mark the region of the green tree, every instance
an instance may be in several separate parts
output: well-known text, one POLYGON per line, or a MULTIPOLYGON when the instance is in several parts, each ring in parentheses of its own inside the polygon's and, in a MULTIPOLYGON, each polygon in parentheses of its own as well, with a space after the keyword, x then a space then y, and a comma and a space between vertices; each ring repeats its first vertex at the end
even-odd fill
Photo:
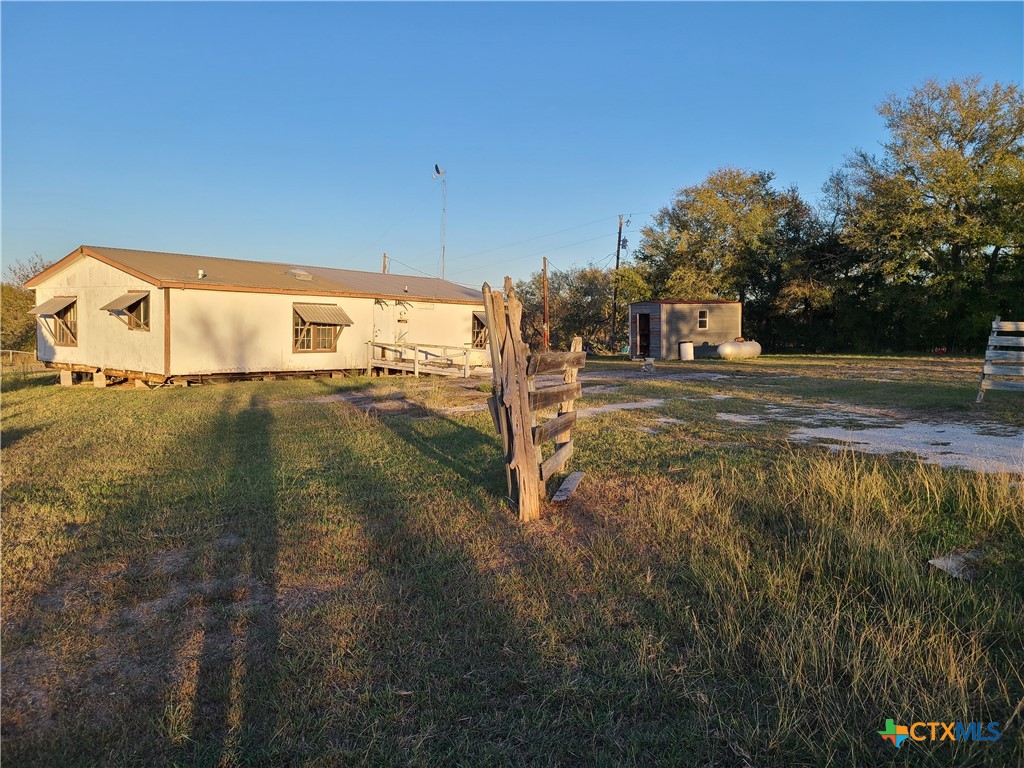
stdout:
POLYGON ((826 223, 820 214, 812 208, 793 190, 779 197, 781 205, 775 228, 769 239, 769 247, 772 257, 762 290, 763 297, 757 310, 764 319, 760 336, 762 343, 781 349, 829 349, 836 346, 832 331, 838 261, 826 223))
POLYGON ((644 229, 638 263, 648 271, 648 282, 656 298, 685 300, 730 299, 743 301, 746 332, 771 346, 783 332, 790 346, 804 344, 802 336, 793 332, 801 323, 807 324, 831 302, 831 288, 821 268, 826 261, 813 251, 822 230, 815 213, 794 189, 779 191, 772 186, 773 174, 767 171, 749 171, 725 167, 710 174, 702 183, 680 190, 672 203, 657 213, 651 226, 644 229))
MULTIPOLYGON (((585 267, 565 271, 551 270, 548 279, 549 332, 552 349, 567 348, 573 336, 580 335, 589 343, 607 335, 612 295, 612 283, 607 273, 594 267, 585 267)), ((517 282, 516 290, 524 306, 523 337, 535 348, 539 348, 543 337, 543 281, 541 272, 535 272, 528 281, 517 282)))
MULTIPOLYGON (((592 348, 604 349, 610 328, 615 271, 587 266, 568 270, 552 270, 549 274, 549 295, 550 341, 553 349, 568 349, 573 336, 580 336, 592 348)), ((516 291, 524 306, 523 325, 524 338, 535 348, 539 348, 543 335, 543 323, 542 272, 536 272, 526 281, 517 282, 516 291)), ((622 316, 629 303, 650 297, 642 271, 627 262, 619 269, 619 311, 622 316)), ((620 316, 620 326, 625 325, 620 316)), ((620 332, 629 331, 620 327, 620 332)))
POLYGON ((27 313, 34 305, 32 293, 5 282, 0 285, 0 344, 4 350, 32 351, 35 347, 35 319, 27 313))
POLYGON ((639 263, 625 262, 620 265, 619 271, 609 270, 613 284, 618 283, 618 300, 616 309, 615 338, 611 340, 610 351, 616 352, 621 350, 628 342, 629 334, 629 305, 635 302, 651 300, 653 296, 649 281, 649 270, 639 263))
POLYGON ((30 351, 35 350, 36 330, 36 320, 28 312, 34 305, 34 292, 24 288, 24 284, 32 277, 47 268, 52 263, 47 261, 39 254, 35 253, 28 259, 10 264, 4 269, 4 279, 0 287, 0 341, 3 349, 30 351))
POLYGON ((878 107, 890 136, 879 157, 858 149, 846 164, 847 201, 844 242, 865 256, 861 269, 866 281, 892 300, 887 303, 918 311, 904 320, 918 328, 892 329, 907 345, 964 347, 979 346, 986 336, 984 328, 995 314, 1024 316, 1024 264, 1020 250, 1024 215, 1024 97, 1016 84, 984 86, 979 76, 942 83, 929 80, 906 97, 890 96, 878 107))
POLYGON ((698 299, 723 298, 745 300, 760 281, 767 241, 775 227, 779 213, 779 193, 771 187, 772 173, 764 171, 749 171, 726 167, 712 172, 702 183, 679 190, 674 201, 653 216, 653 224, 642 231, 640 262, 649 268, 652 286, 659 298, 698 299))

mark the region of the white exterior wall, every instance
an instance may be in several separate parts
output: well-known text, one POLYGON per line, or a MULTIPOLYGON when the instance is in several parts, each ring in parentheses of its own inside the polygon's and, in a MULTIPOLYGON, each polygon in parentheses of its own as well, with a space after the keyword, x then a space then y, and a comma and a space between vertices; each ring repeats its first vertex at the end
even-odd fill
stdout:
POLYGON ((162 375, 350 369, 365 369, 367 362, 367 342, 449 345, 449 355, 462 348, 470 349, 470 365, 490 365, 488 350, 471 350, 473 311, 483 311, 483 304, 476 305, 384 299, 313 296, 192 289, 161 289, 85 255, 35 289, 36 305, 56 296, 77 296, 78 346, 54 346, 52 335, 41 328, 42 321, 52 328, 53 318, 41 318, 37 326, 37 355, 40 360, 162 375), (292 352, 292 308, 295 303, 338 304, 351 318, 354 324, 341 330, 336 352, 292 352), (150 292, 150 331, 130 330, 123 321, 99 308, 131 290, 150 292), (164 371, 164 290, 170 303, 170 371, 164 371))
MULTIPOLYGON (((472 336, 472 311, 482 311, 483 306, 353 298, 170 288, 171 346, 170 375, 345 369, 365 369, 367 362, 367 342, 445 344, 453 348, 470 347, 472 336), (292 352, 293 308, 294 303, 338 304, 350 317, 354 323, 341 331, 336 352, 292 352)), ((469 363, 477 365, 489 364, 488 350, 472 350, 469 363)))
POLYGON ((52 330, 54 323, 53 317, 41 317, 37 322, 37 356, 40 361, 74 363, 104 368, 163 374, 163 296, 161 290, 133 276, 88 257, 84 257, 59 272, 34 290, 37 305, 56 296, 77 295, 77 346, 56 346, 50 333, 41 328, 44 323, 52 330), (130 330, 125 323, 100 308, 128 291, 150 291, 150 331, 130 330))
POLYGON ((449 354, 453 354, 460 347, 470 349, 470 364, 490 365, 489 352, 485 349, 472 349, 473 312, 484 312, 484 305, 451 304, 421 301, 397 301, 388 299, 375 302, 374 340, 381 343, 387 342, 445 345, 450 347, 449 354))

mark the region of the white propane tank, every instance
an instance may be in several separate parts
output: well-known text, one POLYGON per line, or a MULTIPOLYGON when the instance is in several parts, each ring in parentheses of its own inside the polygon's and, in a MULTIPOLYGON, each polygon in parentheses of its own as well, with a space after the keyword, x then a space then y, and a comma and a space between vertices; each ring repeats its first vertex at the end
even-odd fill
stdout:
POLYGON ((759 343, 755 341, 734 341, 721 344, 717 347, 718 354, 720 358, 725 360, 744 359, 750 359, 758 357, 761 353, 761 347, 759 343))

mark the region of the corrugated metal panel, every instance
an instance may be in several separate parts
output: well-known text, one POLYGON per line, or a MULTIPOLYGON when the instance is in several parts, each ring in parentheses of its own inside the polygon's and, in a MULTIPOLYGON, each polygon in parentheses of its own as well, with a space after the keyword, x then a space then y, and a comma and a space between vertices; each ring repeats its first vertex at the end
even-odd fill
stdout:
POLYGON ((321 304, 293 304, 294 310, 305 322, 326 325, 353 325, 353 321, 342 308, 337 305, 321 304))
POLYGON ((741 304, 742 302, 731 300, 655 300, 646 303, 661 305, 684 305, 727 304, 741 304))
POLYGON ((69 306, 77 300, 77 296, 63 296, 50 299, 28 311, 30 314, 39 315, 52 315, 64 309, 69 306))
POLYGON ((149 292, 129 292, 101 307, 101 311, 123 311, 145 298, 149 296, 149 292))
POLYGON ((86 250, 161 282, 194 284, 215 289, 219 286, 272 291, 276 290, 324 292, 473 303, 483 303, 480 291, 436 278, 297 265, 288 263, 259 262, 201 256, 90 246, 83 246, 86 250), (199 269, 203 271, 205 277, 198 278, 199 269))
POLYGON ((472 315, 482 323, 486 324, 486 313, 482 311, 474 311, 472 315))
POLYGON ((655 313, 658 310, 659 306, 657 302, 636 302, 629 305, 631 313, 638 314, 638 313, 647 314, 655 313))

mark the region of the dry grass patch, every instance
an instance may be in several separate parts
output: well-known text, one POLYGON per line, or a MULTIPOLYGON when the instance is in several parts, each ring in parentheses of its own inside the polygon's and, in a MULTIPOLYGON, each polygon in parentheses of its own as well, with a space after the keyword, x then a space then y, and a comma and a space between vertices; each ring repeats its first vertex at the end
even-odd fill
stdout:
POLYGON ((1024 755, 1015 709, 1023 695, 1024 529, 1019 488, 1009 475, 980 475, 806 448, 788 451, 780 434, 719 424, 706 382, 630 383, 608 399, 664 398, 660 410, 606 412, 580 422, 575 466, 588 474, 576 497, 535 525, 520 527, 506 506, 499 444, 485 412, 446 413, 445 408, 486 394, 451 382, 351 380, 241 383, 222 387, 145 391, 28 386, 5 394, 3 464, 3 729, 5 758, 18 765, 340 765, 792 765, 863 764, 891 756, 875 733, 888 717, 966 717, 1003 721, 1006 737, 996 744, 912 745, 928 764, 1006 765, 1024 755), (985 550, 978 581, 963 583, 924 568, 927 558, 967 545, 985 550), (310 405, 307 399, 345 393, 376 403, 404 399, 429 419, 366 409, 341 397, 310 405), (659 434, 636 431, 656 422, 659 434))

